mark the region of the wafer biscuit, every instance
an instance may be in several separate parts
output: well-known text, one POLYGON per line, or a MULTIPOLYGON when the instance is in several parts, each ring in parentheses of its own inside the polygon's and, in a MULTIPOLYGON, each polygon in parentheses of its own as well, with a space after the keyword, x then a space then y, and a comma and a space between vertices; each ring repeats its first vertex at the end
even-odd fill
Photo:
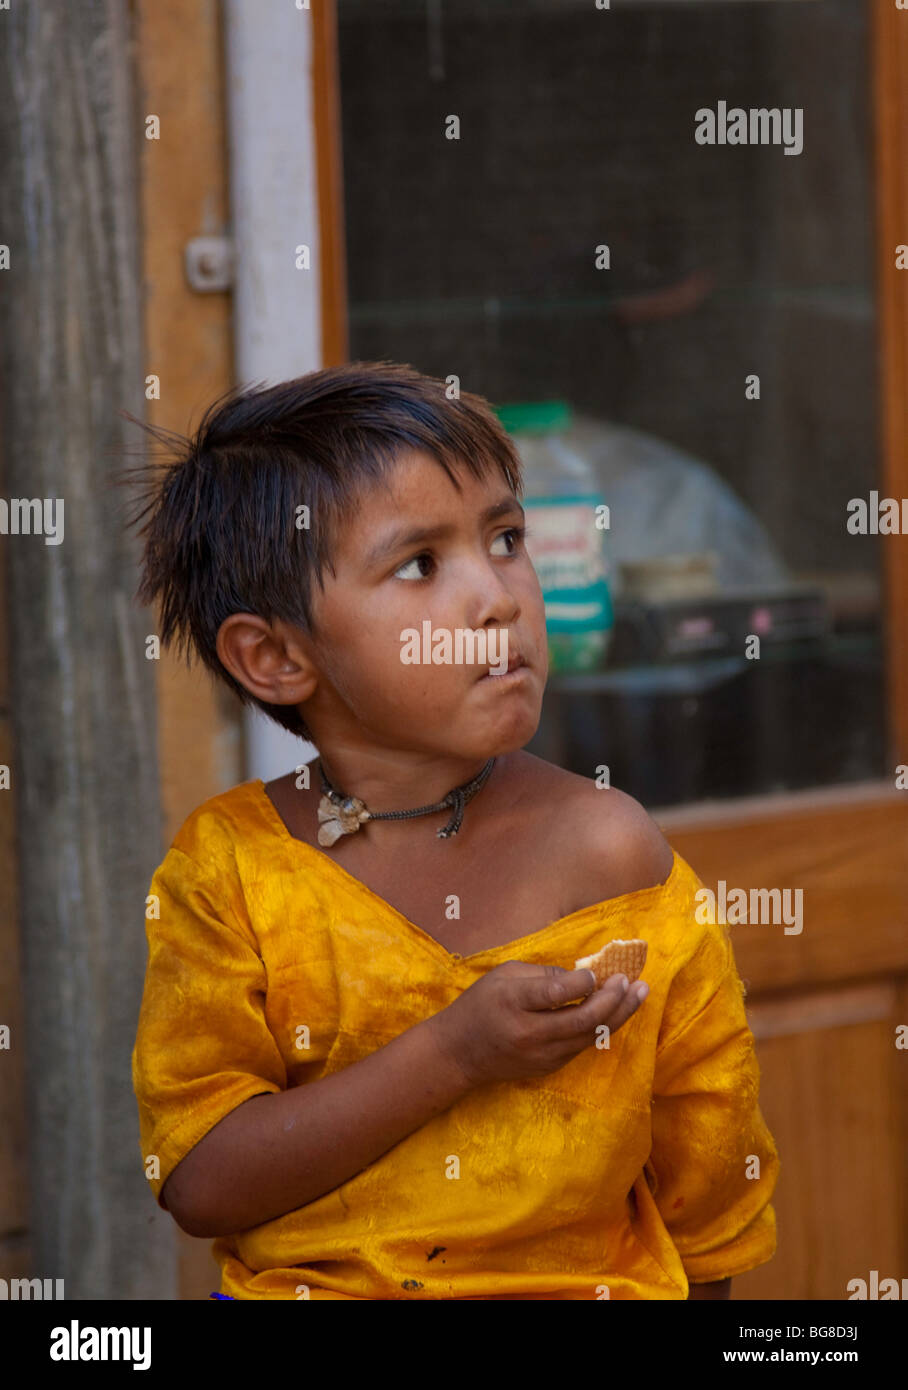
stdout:
POLYGON ((591 969, 597 980, 597 988, 604 984, 609 977, 623 972, 630 984, 639 977, 645 963, 647 952, 647 943, 641 939, 622 940, 617 938, 606 944, 599 952, 576 960, 573 969, 591 969))

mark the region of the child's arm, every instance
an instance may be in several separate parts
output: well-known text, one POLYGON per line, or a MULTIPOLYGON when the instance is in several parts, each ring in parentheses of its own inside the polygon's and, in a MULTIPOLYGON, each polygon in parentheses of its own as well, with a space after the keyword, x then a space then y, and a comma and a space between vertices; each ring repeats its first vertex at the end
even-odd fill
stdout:
POLYGON ((455 1058, 436 1047, 431 1018, 415 1025, 368 1056, 330 1076, 289 1087, 284 1056, 266 1021, 268 979, 235 872, 215 841, 196 840, 192 856, 173 846, 152 879, 147 920, 148 960, 133 1060, 133 1081, 138 1101, 143 1166, 157 1201, 190 1235, 215 1236, 248 1228, 305 1205, 349 1179, 471 1089, 455 1058))
POLYGON ((162 1189, 169 1209, 186 1233, 201 1237, 221 1236, 266 1222, 302 1206, 345 1182, 472 1089, 469 1083, 437 1046, 428 1020, 410 1028, 377 1051, 330 1076, 280 1093, 255 1096, 229 1113, 178 1164, 162 1189))

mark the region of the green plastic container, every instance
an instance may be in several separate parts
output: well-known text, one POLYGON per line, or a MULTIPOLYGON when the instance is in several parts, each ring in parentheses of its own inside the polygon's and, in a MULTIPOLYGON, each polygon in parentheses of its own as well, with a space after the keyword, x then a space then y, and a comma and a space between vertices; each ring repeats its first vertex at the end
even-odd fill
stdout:
POLYGON ((523 502, 527 515, 527 550, 537 572, 545 602, 550 672, 570 673, 594 671, 604 665, 615 621, 607 579, 606 528, 607 510, 591 466, 564 437, 574 418, 570 405, 561 399, 529 403, 507 403, 494 408, 503 426, 513 438, 523 465, 525 494, 523 502))

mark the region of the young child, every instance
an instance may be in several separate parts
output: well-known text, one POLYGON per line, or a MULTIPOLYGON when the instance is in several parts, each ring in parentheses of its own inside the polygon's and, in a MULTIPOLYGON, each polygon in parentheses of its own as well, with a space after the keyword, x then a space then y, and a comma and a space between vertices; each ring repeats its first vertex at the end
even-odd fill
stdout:
POLYGON ((486 401, 395 363, 353 363, 215 402, 175 464, 144 470, 145 563, 138 598, 160 604, 162 642, 178 639, 241 697, 317 747, 319 759, 267 784, 255 778, 204 802, 186 820, 153 878, 147 910, 148 967, 132 1063, 144 1162, 156 1200, 188 1234, 213 1238, 223 1294, 240 1299, 676 1299, 728 1296, 730 1278, 771 1259, 776 1247, 773 1193, 780 1161, 758 1105, 759 1072, 728 931, 697 906, 700 881, 635 800, 521 751, 537 729, 547 670, 544 601, 525 546, 519 458, 486 401), (597 990, 592 972, 572 966, 613 939, 645 939, 644 985, 615 976, 597 990), (484 658, 431 662, 437 635, 470 632, 508 643, 484 658), (432 631, 419 662, 403 660, 407 636, 432 631))

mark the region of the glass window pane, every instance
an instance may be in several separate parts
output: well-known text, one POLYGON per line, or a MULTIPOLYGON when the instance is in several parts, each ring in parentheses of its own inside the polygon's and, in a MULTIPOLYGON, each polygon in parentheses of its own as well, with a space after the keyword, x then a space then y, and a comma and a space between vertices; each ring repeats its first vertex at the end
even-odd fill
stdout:
POLYGON ((879 536, 847 530, 852 498, 872 508, 879 475, 878 399, 868 7, 853 0, 671 0, 617 4, 607 12, 573 0, 541 5, 528 0, 338 0, 351 357, 399 359, 485 395, 496 405, 564 401, 571 412, 561 443, 582 455, 610 512, 604 541, 614 626, 597 669, 553 672, 533 750, 587 777, 606 762, 614 783, 651 806, 839 783, 884 776, 884 705, 879 536))

